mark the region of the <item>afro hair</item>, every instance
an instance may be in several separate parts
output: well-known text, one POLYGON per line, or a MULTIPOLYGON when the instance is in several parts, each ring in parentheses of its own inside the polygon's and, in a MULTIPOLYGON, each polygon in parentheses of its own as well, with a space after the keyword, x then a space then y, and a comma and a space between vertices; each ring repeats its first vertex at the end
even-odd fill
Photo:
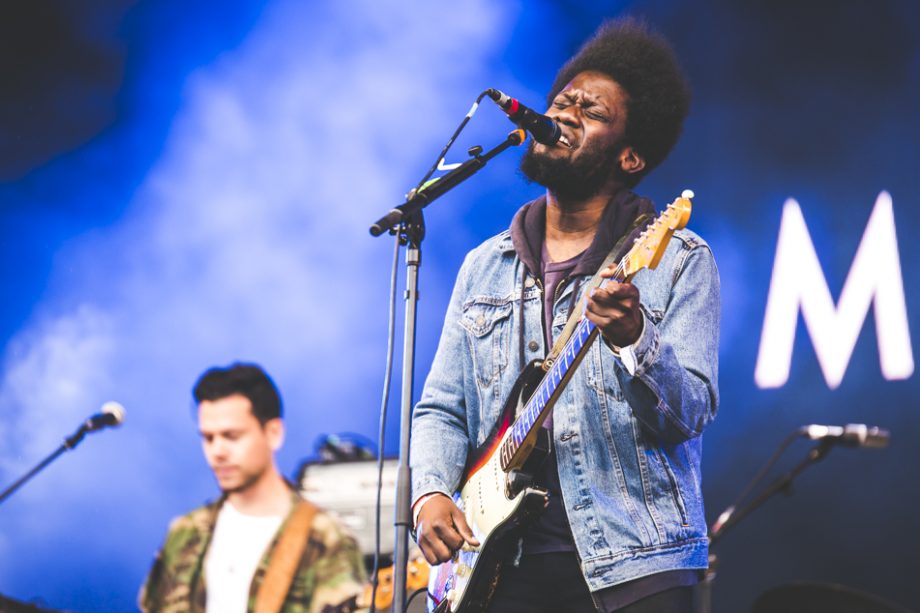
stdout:
POLYGON ((548 95, 547 104, 551 105, 557 94, 577 75, 586 71, 596 71, 611 77, 624 89, 628 96, 626 114, 626 142, 647 161, 644 170, 633 177, 633 185, 666 158, 680 135, 683 122, 689 110, 690 90, 671 47, 663 37, 649 29, 645 22, 628 17, 603 23, 596 33, 559 71, 548 95))

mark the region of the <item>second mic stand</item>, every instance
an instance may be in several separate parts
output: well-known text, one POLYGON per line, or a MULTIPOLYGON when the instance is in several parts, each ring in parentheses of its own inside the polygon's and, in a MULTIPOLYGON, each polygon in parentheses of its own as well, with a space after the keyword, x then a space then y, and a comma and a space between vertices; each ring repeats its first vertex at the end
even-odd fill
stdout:
POLYGON ((835 443, 826 438, 813 447, 802 461, 773 482, 759 495, 746 505, 736 508, 730 507, 723 512, 710 530, 709 541, 709 565, 705 572, 703 580, 700 585, 700 613, 712 613, 712 588, 717 572, 718 560, 714 548, 717 541, 730 527, 734 526, 776 494, 782 492, 789 493, 794 479, 808 467, 824 458, 835 443))

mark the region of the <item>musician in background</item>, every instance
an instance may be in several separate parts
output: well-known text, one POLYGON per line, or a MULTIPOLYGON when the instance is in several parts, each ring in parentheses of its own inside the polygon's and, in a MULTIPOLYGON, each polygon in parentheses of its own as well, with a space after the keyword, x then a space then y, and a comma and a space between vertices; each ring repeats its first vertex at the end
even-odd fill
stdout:
POLYGON ((192 391, 198 406, 198 421, 205 458, 213 471, 223 495, 218 500, 174 520, 138 599, 144 612, 206 611, 210 613, 265 611, 342 613, 354 610, 356 596, 361 592, 365 577, 361 555, 356 544, 335 519, 303 500, 279 472, 273 456, 284 441, 281 400, 272 379, 257 365, 236 363, 226 368, 213 368, 203 373, 192 391))
MULTIPOLYGON (((707 564, 707 538, 700 481, 701 434, 716 414, 718 403, 717 368, 720 304, 718 272, 710 249, 700 237, 689 231, 677 231, 656 270, 641 270, 631 283, 612 283, 587 297, 587 315, 603 335, 591 346, 550 416, 551 450, 535 481, 549 490, 548 507, 524 531, 518 547, 504 564, 489 610, 497 613, 614 611, 679 613, 694 611, 693 588, 707 564)), ((548 96, 549 114, 561 127, 562 138, 554 145, 531 143, 521 163, 524 175, 546 188, 546 194, 520 208, 508 229, 469 252, 458 274, 437 352, 412 421, 413 510, 418 543, 430 563, 444 563, 462 544, 479 545, 451 496, 462 479, 469 452, 492 432, 519 372, 531 360, 543 357, 559 334, 589 280, 621 237, 630 235, 618 252, 628 251, 637 220, 655 215, 652 203, 630 191, 672 150, 689 107, 689 89, 668 43, 639 21, 625 19, 606 23, 559 72, 548 96)))

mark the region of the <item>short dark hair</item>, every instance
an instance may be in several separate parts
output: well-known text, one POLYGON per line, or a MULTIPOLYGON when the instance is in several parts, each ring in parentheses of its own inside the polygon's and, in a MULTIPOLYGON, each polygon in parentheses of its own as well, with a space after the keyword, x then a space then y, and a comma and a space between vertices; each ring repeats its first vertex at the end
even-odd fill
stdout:
POLYGON ((597 31, 559 71, 548 95, 547 103, 549 107, 557 95, 575 76, 586 71, 595 71, 605 74, 617 82, 627 94, 625 144, 633 147, 647 162, 642 172, 628 176, 634 186, 646 174, 665 159, 677 141, 689 108, 691 90, 669 43, 659 34, 650 30, 646 22, 630 17, 604 22, 597 31))
POLYGON ((236 362, 226 367, 213 367, 202 374, 194 385, 193 393, 196 403, 219 400, 237 394, 244 396, 251 402, 253 415, 264 425, 269 420, 282 417, 282 405, 280 396, 274 382, 260 366, 253 364, 236 362))

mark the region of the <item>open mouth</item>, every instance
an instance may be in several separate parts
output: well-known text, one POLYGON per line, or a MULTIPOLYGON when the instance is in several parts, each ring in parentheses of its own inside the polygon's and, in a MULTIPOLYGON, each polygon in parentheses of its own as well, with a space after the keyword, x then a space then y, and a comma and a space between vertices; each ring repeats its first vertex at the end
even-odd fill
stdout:
POLYGON ((560 135, 559 141, 558 142, 562 144, 564 146, 569 149, 573 149, 572 145, 568 139, 565 135, 560 135))

